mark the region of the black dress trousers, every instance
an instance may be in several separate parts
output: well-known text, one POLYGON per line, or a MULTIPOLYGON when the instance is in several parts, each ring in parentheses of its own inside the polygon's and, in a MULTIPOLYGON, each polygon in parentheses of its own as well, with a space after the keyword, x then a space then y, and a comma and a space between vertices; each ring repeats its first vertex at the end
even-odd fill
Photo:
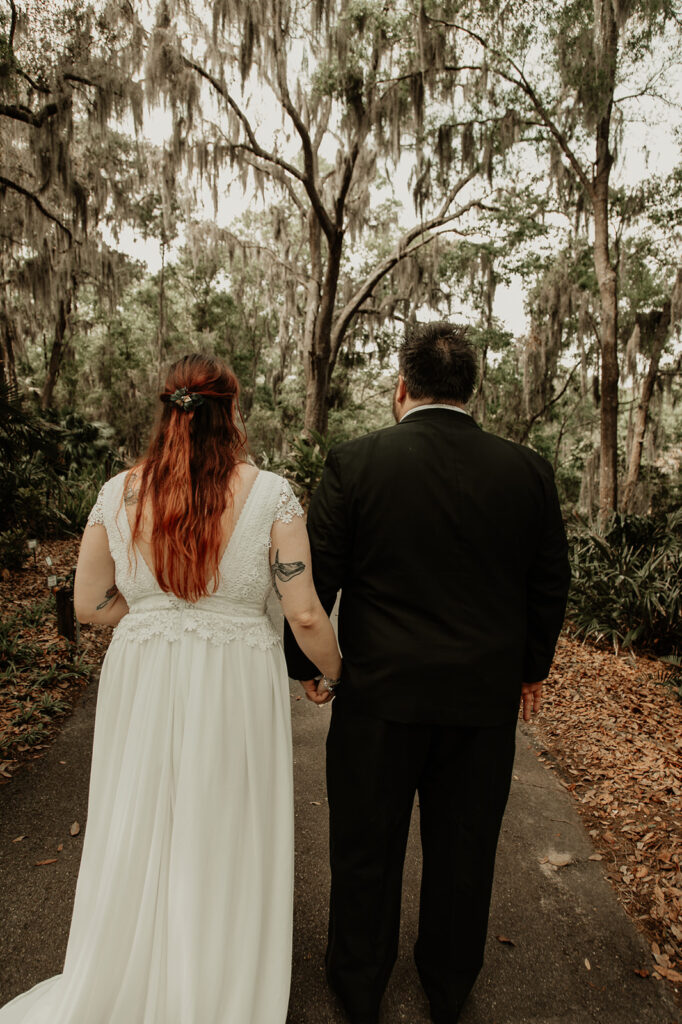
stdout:
POLYGON ((330 815, 330 847, 332 874, 327 972, 329 981, 352 1016, 372 1018, 377 1010, 397 956, 403 863, 415 792, 419 794, 423 864, 418 937, 415 949, 416 964, 436 1023, 453 1024, 482 966, 498 836, 510 786, 515 745, 515 721, 494 728, 393 722, 349 708, 336 700, 327 742, 327 778, 330 815))

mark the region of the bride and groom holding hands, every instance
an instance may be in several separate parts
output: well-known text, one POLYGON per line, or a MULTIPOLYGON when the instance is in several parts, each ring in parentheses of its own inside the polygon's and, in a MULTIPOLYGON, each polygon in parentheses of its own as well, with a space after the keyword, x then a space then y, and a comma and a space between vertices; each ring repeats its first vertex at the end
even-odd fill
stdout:
POLYGON ((333 704, 327 746, 331 876, 327 978, 351 1024, 378 1024, 381 1000, 397 955, 403 862, 413 802, 418 793, 423 861, 416 966, 436 1024, 454 1024, 482 966, 496 847, 510 784, 519 701, 526 721, 538 707, 564 613, 569 577, 566 540, 551 467, 533 451, 482 431, 464 409, 475 388, 476 358, 461 329, 439 322, 411 327, 401 348, 392 427, 332 448, 305 524, 301 508, 285 479, 250 466, 238 422, 237 381, 225 364, 208 356, 188 355, 169 370, 157 425, 145 461, 105 483, 84 534, 75 582, 78 618, 116 626, 102 669, 95 732, 87 828, 64 970, 0 1008, 2 1024, 285 1024, 289 994, 293 891, 292 760, 288 676, 301 681, 310 700, 333 704), (264 609, 273 585, 286 617, 284 647, 264 609), (339 635, 343 663, 328 616, 340 590, 339 635))

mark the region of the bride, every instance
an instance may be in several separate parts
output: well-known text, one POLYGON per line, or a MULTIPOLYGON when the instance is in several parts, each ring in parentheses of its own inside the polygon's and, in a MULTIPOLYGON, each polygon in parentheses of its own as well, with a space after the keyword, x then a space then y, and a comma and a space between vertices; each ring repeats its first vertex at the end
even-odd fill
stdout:
POLYGON ((333 631, 314 590, 303 511, 285 479, 247 464, 244 437, 236 424, 238 381, 223 361, 194 353, 171 366, 162 396, 162 411, 145 461, 106 482, 90 515, 81 546, 75 584, 76 613, 81 621, 116 625, 102 668, 96 718, 87 828, 63 973, 39 984, 0 1009, 0 1024, 285 1024, 291 965, 293 869, 292 757, 287 673, 280 640, 264 611, 272 584, 301 649, 317 664, 324 678, 310 698, 323 704, 341 673, 341 659, 333 631))

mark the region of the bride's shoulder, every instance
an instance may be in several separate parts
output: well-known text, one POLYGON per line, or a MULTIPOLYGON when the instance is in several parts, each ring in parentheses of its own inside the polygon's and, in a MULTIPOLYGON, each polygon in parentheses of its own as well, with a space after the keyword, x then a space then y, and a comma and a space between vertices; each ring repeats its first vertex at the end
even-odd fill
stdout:
POLYGON ((273 500, 273 519, 289 522, 295 517, 304 517, 304 511, 290 483, 286 477, 269 471, 260 471, 266 474, 270 485, 269 491, 273 500))
POLYGON ((268 470, 260 470, 258 474, 260 480, 272 493, 276 493, 278 496, 284 494, 293 494, 294 492, 288 479, 284 476, 268 470))
POLYGON ((108 520, 107 516, 112 517, 120 503, 129 470, 125 470, 106 480, 100 489, 95 502, 88 516, 87 525, 105 525, 108 520))
POLYGON ((106 480, 99 493, 96 506, 101 509, 108 508, 113 512, 117 511, 121 505, 135 504, 140 484, 140 466, 136 465, 123 470, 106 480))
POLYGON ((140 486, 142 465, 134 465, 123 470, 109 479, 105 485, 110 490, 112 494, 123 494, 127 497, 129 494, 136 493, 140 486))

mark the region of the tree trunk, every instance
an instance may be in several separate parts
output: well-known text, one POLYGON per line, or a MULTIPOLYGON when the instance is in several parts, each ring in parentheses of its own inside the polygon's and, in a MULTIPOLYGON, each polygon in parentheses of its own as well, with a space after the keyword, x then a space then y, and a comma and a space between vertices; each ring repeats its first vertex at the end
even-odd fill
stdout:
POLYGON ((328 421, 328 396, 329 384, 328 361, 324 355, 313 355, 306 362, 306 393, 304 427, 307 434, 313 431, 324 435, 327 429, 328 421))
POLYGON ((307 433, 314 431, 321 434, 326 434, 328 419, 328 396, 332 365, 331 333, 336 299, 343 243, 343 232, 338 230, 329 242, 327 266, 312 336, 305 352, 306 394, 304 428, 307 433))
POLYGON ((15 355, 15 346, 16 336, 14 323, 5 311, 2 315, 2 322, 0 328, 0 379, 4 380, 9 386, 16 386, 17 382, 15 355))
POLYGON ((665 303, 663 309, 639 318, 639 326, 643 337, 651 340, 651 354, 646 376, 644 380, 635 416, 629 462, 622 503, 622 510, 627 512, 632 510, 633 503, 641 466, 641 458, 648 419, 650 404, 664 346, 670 330, 676 326, 682 316, 682 267, 677 272, 670 300, 665 303))
POLYGON ((599 518, 603 524, 617 508, 617 456, 618 388, 619 374, 617 336, 618 324, 618 293, 617 274, 611 262, 609 251, 609 201, 608 196, 609 178, 612 158, 608 148, 608 126, 601 125, 598 140, 598 169, 593 188, 593 198, 595 233, 594 261, 600 296, 601 399, 600 416, 600 453, 599 518))
POLYGON ((60 301, 55 328, 55 334, 48 365, 46 377, 41 396, 41 410, 47 410, 52 404, 54 390, 61 367, 66 346, 65 341, 66 330, 71 307, 71 294, 70 292, 60 301))
POLYGON ((161 238, 161 266, 159 280, 159 315, 157 345, 158 378, 160 386, 162 381, 162 372, 165 349, 166 337, 165 294, 165 264, 166 246, 165 239, 161 238))
POLYGON ((646 328, 644 323, 639 324, 645 337, 648 332, 652 342, 650 361, 643 384, 634 420, 632 443, 629 462, 622 500, 622 510, 629 513, 632 509, 641 465, 641 460, 650 404, 662 352, 670 326, 670 302, 666 302, 663 311, 657 311, 655 323, 651 323, 651 316, 646 328))

